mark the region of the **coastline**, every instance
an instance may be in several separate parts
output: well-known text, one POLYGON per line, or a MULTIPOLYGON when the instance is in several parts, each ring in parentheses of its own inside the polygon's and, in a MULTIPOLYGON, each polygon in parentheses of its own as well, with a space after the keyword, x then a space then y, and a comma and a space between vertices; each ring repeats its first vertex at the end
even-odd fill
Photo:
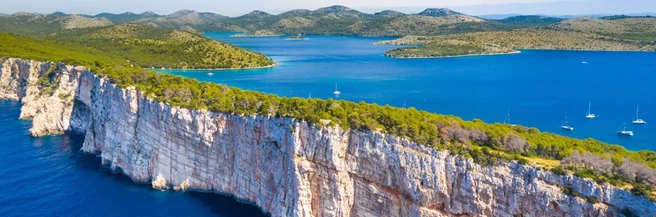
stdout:
POLYGON ((175 70, 194 71, 210 70, 214 71, 233 70, 241 70, 260 69, 272 68, 278 65, 275 62, 274 64, 269 65, 265 66, 257 67, 235 68, 214 68, 196 69, 192 69, 172 68, 149 68, 152 70, 175 70))
POLYGON ((516 51, 507 53, 501 53, 479 54, 458 55, 448 56, 439 56, 429 57, 431 56, 423 57, 401 57, 391 56, 385 55, 386 57, 402 59, 424 59, 447 58, 468 57, 477 56, 485 56, 500 55, 519 54, 522 50, 531 51, 571 51, 594 52, 654 52, 656 51, 638 50, 603 50, 581 49, 559 49, 553 48, 555 49, 545 48, 520 48, 516 51))
POLYGON ((656 52, 656 51, 640 50, 603 50, 583 49, 566 49, 548 48, 518 48, 518 50, 532 50, 541 51, 539 50, 548 51, 578 51, 597 52, 656 52))
MULTIPOLYGON (((486 211, 491 209, 503 216, 513 216, 524 210, 534 210, 534 215, 577 213, 583 216, 630 208, 650 217, 656 210, 653 203, 644 198, 608 184, 600 184, 589 178, 582 178, 569 174, 561 175, 512 161, 493 166, 476 164, 473 159, 464 159, 445 150, 440 151, 405 139, 376 131, 360 131, 335 127, 318 128, 308 122, 287 117, 277 117, 258 115, 244 115, 183 108, 154 100, 133 87, 122 88, 82 67, 66 66, 61 68, 58 86, 51 96, 42 95, 36 83, 26 83, 24 87, 0 91, 0 95, 24 102, 20 115, 33 120, 30 132, 37 136, 68 131, 84 134, 83 153, 101 155, 102 165, 113 171, 122 173, 136 183, 150 183, 153 188, 180 191, 210 191, 222 194, 229 194, 241 201, 250 201, 272 216, 314 216, 309 210, 316 210, 319 216, 332 214, 337 210, 347 214, 352 210, 370 210, 379 206, 380 197, 387 201, 381 216, 393 216, 405 207, 411 206, 421 210, 427 210, 437 203, 448 204, 430 216, 436 216, 440 213, 464 213, 459 207, 472 207, 465 212, 473 216, 485 216, 486 211), (583 198, 567 195, 561 188, 566 186, 583 197, 593 198, 610 205, 610 208, 596 206, 583 198), (56 95, 66 91, 73 91, 74 105, 56 95), (335 203, 332 207, 326 208, 306 201, 318 201, 318 204, 335 203), (37 88, 26 96, 19 97, 21 92, 30 88, 37 88), (312 187, 318 182, 321 186, 336 186, 329 189, 312 187), (557 206, 543 206, 537 201, 546 201, 557 206), (391 177, 407 177, 399 181, 389 181, 391 177), (394 201, 399 194, 412 196, 394 201), (338 199, 346 196, 358 203, 338 199), (449 195, 473 195, 470 197, 458 197, 449 195), (492 192, 501 192, 502 196, 496 197, 492 192), (571 207, 562 211, 558 206, 571 207), (327 174, 316 178, 312 174, 327 174), (531 203, 519 203, 520 198, 531 203), (509 208, 502 204, 517 204, 509 208), (334 156, 353 156, 345 159, 334 156), (482 208, 478 204, 489 204, 482 208)), ((21 70, 8 76, 0 76, 9 83, 16 83, 22 80, 37 80, 47 63, 16 60, 0 70, 21 70)), ((412 216, 413 210, 405 210, 400 216, 412 216)))
POLYGON ((244 36, 236 35, 232 35, 228 37, 239 38, 251 38, 268 37, 278 37, 283 36, 282 34, 280 35, 242 35, 244 36))
POLYGON ((514 52, 503 53, 499 53, 479 54, 472 54, 462 55, 442 56, 437 56, 417 57, 401 57, 391 56, 385 55, 386 57, 402 59, 431 59, 450 58, 466 57, 483 56, 488 56, 503 55, 518 54, 522 52, 520 51, 512 51, 514 52))

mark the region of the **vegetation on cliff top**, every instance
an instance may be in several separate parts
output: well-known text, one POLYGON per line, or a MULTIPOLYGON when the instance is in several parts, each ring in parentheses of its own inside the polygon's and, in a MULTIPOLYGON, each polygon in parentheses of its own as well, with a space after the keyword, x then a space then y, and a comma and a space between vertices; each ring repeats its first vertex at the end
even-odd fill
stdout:
POLYGON ((537 129, 496 123, 490 125, 479 120, 465 121, 457 117, 420 111, 413 108, 406 109, 340 100, 330 100, 281 97, 254 91, 248 91, 213 83, 199 82, 194 79, 152 72, 138 67, 133 67, 121 56, 78 45, 34 39, 0 32, 0 40, 7 43, 0 44, 0 57, 12 57, 83 65, 121 87, 133 86, 150 97, 170 105, 193 109, 205 109, 216 112, 243 114, 254 114, 290 117, 307 121, 318 127, 324 126, 321 120, 330 120, 329 124, 357 130, 378 130, 385 133, 406 138, 417 143, 469 157, 482 164, 495 165, 501 160, 517 160, 521 163, 529 163, 528 159, 545 159, 551 161, 560 161, 560 166, 550 165, 555 173, 565 173, 569 171, 579 176, 593 178, 601 182, 609 182, 619 186, 630 183, 635 193, 651 197, 650 186, 656 186, 656 152, 649 151, 631 152, 621 146, 608 144, 592 139, 574 139, 554 134, 541 132, 537 129))

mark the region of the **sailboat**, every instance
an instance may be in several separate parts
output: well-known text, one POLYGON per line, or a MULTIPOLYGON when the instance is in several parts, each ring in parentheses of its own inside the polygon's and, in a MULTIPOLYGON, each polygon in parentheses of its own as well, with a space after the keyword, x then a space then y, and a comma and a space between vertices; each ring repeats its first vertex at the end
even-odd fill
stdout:
POLYGON ((588 119, 593 119, 597 117, 596 115, 591 113, 591 102, 589 103, 589 107, 586 117, 588 119))
POLYGON ((510 119, 510 109, 508 109, 508 111, 503 123, 504 124, 506 124, 511 126, 515 126, 517 125, 511 124, 510 119))
POLYGON ((638 115, 639 115, 639 104, 637 107, 635 116, 633 121, 631 122, 634 124, 646 124, 646 120, 645 122, 642 118, 641 120, 638 115))
POLYGON ((340 93, 342 92, 338 91, 337 86, 337 84, 335 84, 335 91, 332 93, 336 95, 342 94, 340 93))
POLYGON ((565 117, 565 118, 562 124, 561 125, 561 129, 564 130, 569 131, 573 131, 574 129, 573 127, 568 125, 567 117, 567 113, 565 117))
POLYGON ((633 131, 630 131, 626 130, 626 123, 624 123, 618 131, 618 134, 624 136, 634 136, 633 131))

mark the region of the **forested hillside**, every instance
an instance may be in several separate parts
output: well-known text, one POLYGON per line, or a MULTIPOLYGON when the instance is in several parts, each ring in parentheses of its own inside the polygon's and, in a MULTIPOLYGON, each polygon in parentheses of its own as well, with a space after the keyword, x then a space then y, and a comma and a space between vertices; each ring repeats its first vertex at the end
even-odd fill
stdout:
POLYGON ((45 32, 66 29, 61 25, 42 26, 43 24, 60 22, 60 20, 76 18, 80 24, 68 27, 97 26, 125 23, 136 23, 161 28, 167 28, 201 32, 206 31, 252 32, 261 31, 268 31, 274 34, 308 34, 341 35, 392 36, 417 35, 436 35, 486 31, 510 30, 530 26, 550 25, 556 18, 541 17, 533 18, 522 17, 500 21, 483 19, 443 8, 430 8, 415 14, 405 14, 400 12, 388 10, 372 14, 365 13, 346 7, 337 5, 313 10, 298 9, 274 15, 261 11, 254 11, 238 17, 229 17, 207 12, 199 12, 191 10, 181 10, 168 15, 160 15, 150 12, 146 12, 139 14, 130 12, 119 14, 103 13, 96 15, 69 15, 61 13, 47 15, 23 13, 0 17, 0 26, 6 27, 4 31, 23 34, 41 34, 45 32), (22 20, 33 20, 27 23, 22 20))
POLYGON ((74 43, 119 56, 142 67, 195 69, 212 68, 242 68, 263 67, 272 65, 273 61, 261 54, 249 51, 190 32, 170 29, 157 28, 139 24, 121 24, 107 27, 77 29, 58 32, 47 35, 46 39, 62 42, 74 43))
POLYGON ((386 56, 399 57, 436 57, 466 55, 507 53, 514 52, 520 49, 552 49, 575 50, 616 50, 639 51, 656 51, 656 18, 620 18, 609 20, 584 17, 559 22, 548 26, 519 29, 510 31, 495 31, 435 36, 408 36, 396 40, 381 42, 377 44, 414 45, 410 47, 399 48, 386 52, 386 56))

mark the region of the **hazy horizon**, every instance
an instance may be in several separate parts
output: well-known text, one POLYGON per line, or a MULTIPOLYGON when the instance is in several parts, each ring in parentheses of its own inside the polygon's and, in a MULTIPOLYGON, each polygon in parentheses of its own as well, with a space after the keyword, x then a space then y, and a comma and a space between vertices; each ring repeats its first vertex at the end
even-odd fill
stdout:
POLYGON ((296 0, 283 0, 275 3, 258 0, 244 0, 239 4, 233 4, 229 7, 225 7, 219 2, 212 2, 205 0, 190 0, 183 2, 168 0, 148 0, 136 2, 125 0, 116 0, 111 2, 96 0, 85 1, 77 0, 59 0, 55 1, 39 0, 18 2, 0 9, 0 13, 11 14, 18 12, 24 12, 50 14, 56 12, 63 12, 69 14, 84 14, 93 15, 106 12, 118 14, 127 12, 138 13, 149 11, 164 15, 172 13, 179 10, 186 9, 202 12, 210 12, 233 17, 242 15, 255 10, 260 10, 272 14, 276 14, 295 9, 307 9, 311 10, 336 5, 342 5, 366 13, 373 13, 385 10, 395 10, 406 13, 418 13, 427 8, 449 8, 469 15, 516 14, 539 14, 559 16, 571 15, 656 13, 656 1, 650 2, 645 2, 641 0, 626 0, 621 2, 610 0, 567 0, 563 1, 551 0, 462 0, 458 1, 452 0, 431 1, 423 0, 406 0, 401 4, 394 1, 384 0, 373 3, 366 3, 374 0, 367 0, 349 3, 343 0, 338 0, 307 2, 296 0), (250 7, 250 5, 258 5, 258 7, 250 7), (46 7, 51 4, 55 4, 55 6, 46 7))

